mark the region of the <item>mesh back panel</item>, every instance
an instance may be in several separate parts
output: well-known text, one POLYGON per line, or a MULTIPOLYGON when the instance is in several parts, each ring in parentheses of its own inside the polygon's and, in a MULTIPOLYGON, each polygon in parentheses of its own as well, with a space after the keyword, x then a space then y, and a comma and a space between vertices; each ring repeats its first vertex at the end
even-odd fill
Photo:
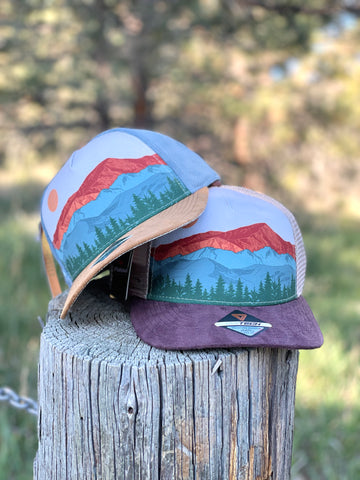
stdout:
POLYGON ((303 290, 305 280, 306 266, 306 256, 304 244, 300 229, 294 216, 286 207, 276 200, 266 195, 243 187, 231 186, 223 186, 223 187, 261 199, 275 206, 282 211, 289 221, 292 227, 295 241, 295 245, 297 273, 296 284, 297 295, 300 296, 303 290))

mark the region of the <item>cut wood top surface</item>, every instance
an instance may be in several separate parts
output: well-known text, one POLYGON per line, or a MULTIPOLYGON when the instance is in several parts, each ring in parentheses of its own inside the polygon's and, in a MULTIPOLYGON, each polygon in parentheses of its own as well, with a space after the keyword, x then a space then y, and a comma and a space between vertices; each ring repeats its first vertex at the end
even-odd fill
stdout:
POLYGON ((58 320, 66 297, 66 292, 55 298, 49 303, 47 322, 42 334, 47 338, 51 338, 51 343, 55 345, 57 349, 85 359, 103 361, 109 363, 122 364, 127 363, 133 365, 172 363, 176 364, 212 359, 215 363, 218 358, 236 353, 245 355, 248 350, 243 348, 172 351, 158 349, 143 342, 137 335, 132 325, 129 314, 121 303, 110 298, 99 290, 90 286, 82 294, 77 300, 70 313, 64 320, 58 320))

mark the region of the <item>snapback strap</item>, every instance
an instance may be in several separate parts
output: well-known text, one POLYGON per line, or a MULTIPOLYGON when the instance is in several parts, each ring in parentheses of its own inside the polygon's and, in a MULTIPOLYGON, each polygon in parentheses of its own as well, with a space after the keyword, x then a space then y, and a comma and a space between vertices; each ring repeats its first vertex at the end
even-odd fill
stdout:
POLYGON ((113 296, 122 302, 126 301, 128 297, 129 282, 132 265, 133 255, 133 249, 115 260, 109 265, 110 272, 109 283, 109 294, 113 296))
POLYGON ((56 269, 55 263, 52 254, 50 247, 44 232, 41 223, 40 226, 41 244, 42 250, 42 254, 47 277, 51 293, 53 298, 62 293, 62 292, 56 269))

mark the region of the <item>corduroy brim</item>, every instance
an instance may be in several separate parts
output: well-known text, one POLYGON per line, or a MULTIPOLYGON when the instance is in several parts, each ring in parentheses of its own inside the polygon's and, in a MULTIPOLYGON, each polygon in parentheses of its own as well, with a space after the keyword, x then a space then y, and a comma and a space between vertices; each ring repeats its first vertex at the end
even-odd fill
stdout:
POLYGON ((320 347, 323 342, 323 336, 311 310, 305 299, 301 296, 295 300, 281 304, 269 306, 250 307, 176 303, 148 300, 132 297, 131 302, 131 320, 138 336, 145 342, 150 345, 161 349, 178 350, 241 347, 264 347, 298 349, 311 349, 320 347), (240 311, 272 326, 252 336, 246 335, 216 324, 235 311, 240 311))
POLYGON ((106 268, 109 264, 122 255, 139 246, 156 238, 188 224, 199 217, 206 207, 208 196, 208 187, 203 187, 187 197, 143 222, 122 236, 113 244, 109 246, 92 261, 74 280, 70 288, 60 318, 64 318, 72 305, 89 282, 100 272, 106 268))

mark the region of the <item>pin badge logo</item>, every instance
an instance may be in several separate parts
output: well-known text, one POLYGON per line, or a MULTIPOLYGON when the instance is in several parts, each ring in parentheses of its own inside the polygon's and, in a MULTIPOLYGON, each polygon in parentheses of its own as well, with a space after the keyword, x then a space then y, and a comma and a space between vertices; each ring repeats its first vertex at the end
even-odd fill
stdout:
POLYGON ((215 326, 220 327, 226 328, 249 337, 256 335, 264 330, 273 327, 270 323, 265 322, 249 314, 239 311, 233 311, 222 319, 215 323, 215 326))

